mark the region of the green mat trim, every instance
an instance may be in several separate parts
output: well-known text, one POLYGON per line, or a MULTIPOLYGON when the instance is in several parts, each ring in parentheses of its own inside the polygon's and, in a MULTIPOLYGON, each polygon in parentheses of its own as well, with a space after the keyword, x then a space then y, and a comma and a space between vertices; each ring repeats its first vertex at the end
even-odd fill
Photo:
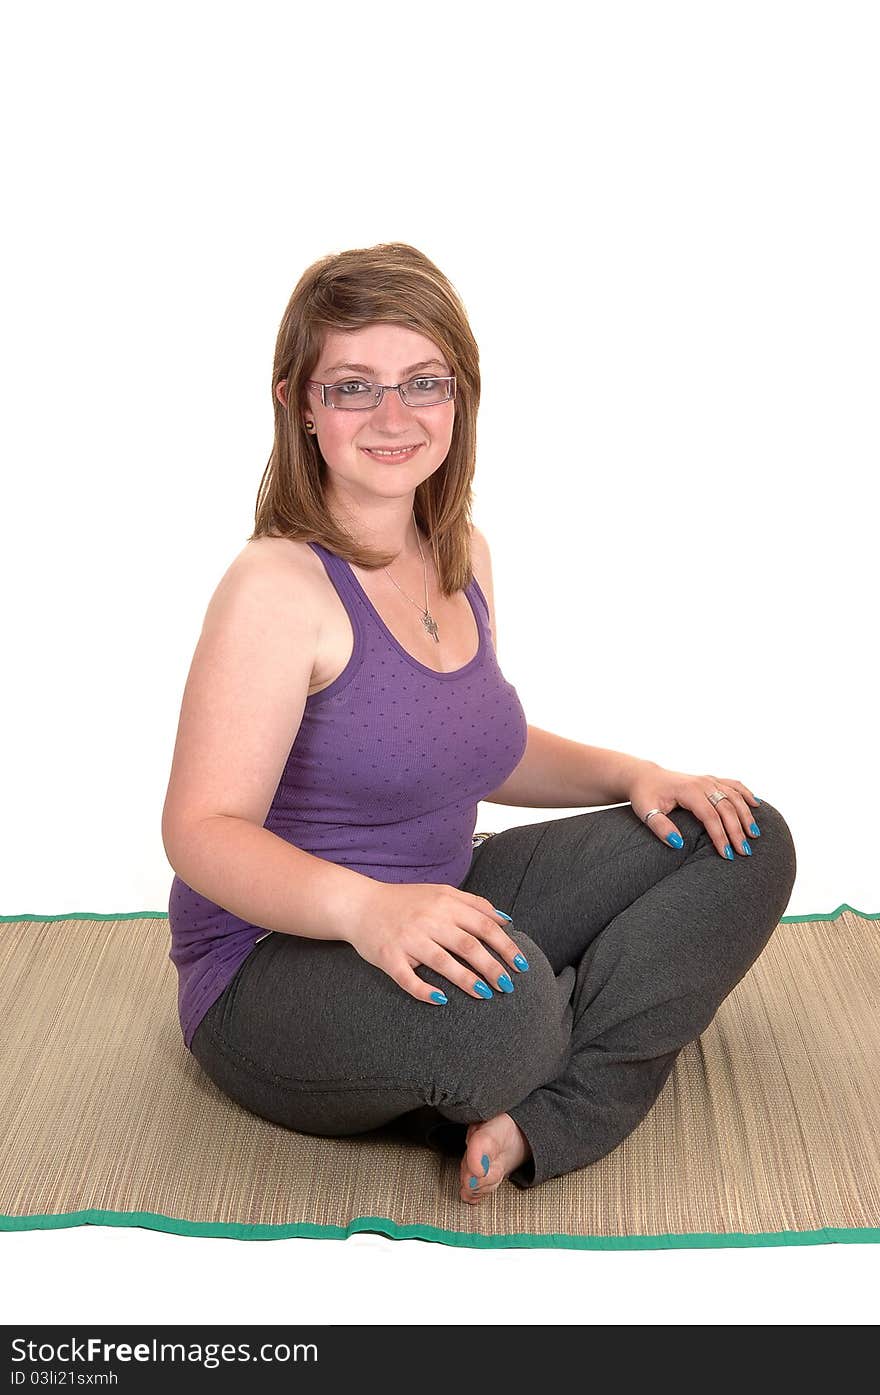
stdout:
POLYGON ((488 1236, 451 1231, 428 1225, 400 1226, 385 1217, 357 1217, 346 1227, 308 1223, 281 1224, 276 1226, 192 1222, 148 1212, 115 1212, 92 1209, 58 1215, 38 1215, 22 1217, 0 1216, 0 1231, 61 1229, 84 1225, 134 1227, 189 1236, 251 1240, 272 1240, 298 1237, 344 1240, 359 1232, 379 1233, 395 1240, 420 1239, 466 1248, 543 1248, 608 1250, 633 1249, 719 1248, 794 1245, 880 1243, 880 1228, 826 1228, 804 1232, 666 1234, 623 1236, 585 1236, 551 1232, 544 1234, 514 1233, 488 1236))

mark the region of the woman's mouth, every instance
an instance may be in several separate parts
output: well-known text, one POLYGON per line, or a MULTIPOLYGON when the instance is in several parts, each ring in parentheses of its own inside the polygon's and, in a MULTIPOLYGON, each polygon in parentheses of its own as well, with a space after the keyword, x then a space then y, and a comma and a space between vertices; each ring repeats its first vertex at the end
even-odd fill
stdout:
POLYGON ((415 445, 407 448, 390 450, 380 449, 361 448, 365 453, 378 460, 384 460, 398 462, 406 461, 413 457, 416 452, 420 447, 421 443, 415 445))

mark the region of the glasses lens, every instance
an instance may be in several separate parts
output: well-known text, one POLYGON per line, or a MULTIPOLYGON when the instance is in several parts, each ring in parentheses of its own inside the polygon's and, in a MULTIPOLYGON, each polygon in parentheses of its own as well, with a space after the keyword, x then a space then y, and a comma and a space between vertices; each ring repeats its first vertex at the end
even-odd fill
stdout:
MULTIPOLYGON (((335 408, 344 410, 361 409, 375 406, 379 398, 379 392, 375 385, 360 379, 352 379, 326 387, 327 402, 335 408)), ((419 376, 402 385, 401 394, 405 403, 410 406, 439 404, 450 399, 452 383, 449 379, 426 376, 419 376)))
POLYGON ((326 397, 328 404, 338 409, 362 409, 375 406, 379 399, 379 393, 373 384, 359 379, 353 379, 326 387, 326 397))
POLYGON ((423 376, 412 379, 402 387, 402 393, 405 401, 410 405, 432 405, 441 403, 449 399, 451 383, 450 379, 423 376))

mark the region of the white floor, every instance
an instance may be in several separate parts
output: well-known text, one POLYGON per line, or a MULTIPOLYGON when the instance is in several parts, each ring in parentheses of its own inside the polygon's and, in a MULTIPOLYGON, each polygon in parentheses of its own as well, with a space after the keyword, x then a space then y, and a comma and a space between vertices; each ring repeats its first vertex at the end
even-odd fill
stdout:
POLYGON ((344 1241, 298 1239, 242 1242, 109 1227, 79 1227, 67 1230, 0 1233, 0 1306, 4 1323, 77 1323, 99 1319, 111 1323, 384 1323, 547 1324, 867 1324, 876 1325, 880 1244, 662 1251, 463 1250, 424 1241, 393 1241, 379 1235, 361 1234, 344 1241))

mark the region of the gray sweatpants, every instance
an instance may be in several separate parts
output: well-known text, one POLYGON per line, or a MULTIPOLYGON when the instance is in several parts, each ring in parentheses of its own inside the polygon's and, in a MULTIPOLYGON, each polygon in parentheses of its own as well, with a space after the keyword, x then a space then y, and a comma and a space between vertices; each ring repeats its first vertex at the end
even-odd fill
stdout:
POLYGON ((529 1141, 533 1154, 510 1178, 521 1189, 590 1164, 613 1150, 650 1111, 682 1048, 700 1035, 763 949, 786 909, 796 874, 795 847, 786 821, 764 801, 753 813, 762 836, 748 836, 753 854, 721 858, 701 821, 677 806, 670 815, 685 840, 681 850, 666 844, 626 804, 502 830, 476 847, 461 889, 478 894, 514 918, 506 929, 531 965, 526 973, 507 969, 515 991, 477 1000, 425 965, 416 974, 448 995, 445 1007, 418 1001, 346 943, 275 933, 260 941, 198 1027, 191 1051, 214 1084, 243 1107, 286 1128, 315 1135, 342 1136, 382 1129, 461 1157, 467 1124, 508 1111, 529 1141))

